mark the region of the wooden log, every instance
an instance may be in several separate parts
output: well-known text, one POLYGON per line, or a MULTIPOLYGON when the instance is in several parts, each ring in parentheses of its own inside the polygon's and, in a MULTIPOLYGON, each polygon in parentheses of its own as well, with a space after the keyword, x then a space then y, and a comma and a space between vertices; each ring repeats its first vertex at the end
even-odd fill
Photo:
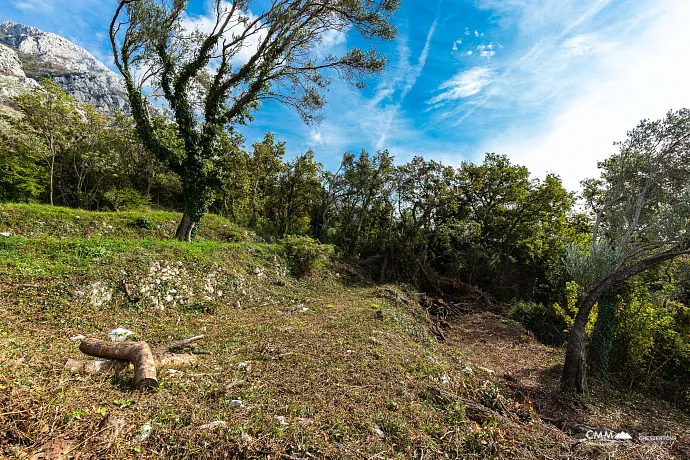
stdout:
POLYGON ((117 374, 123 370, 131 366, 130 362, 111 360, 86 360, 68 359, 65 363, 64 368, 69 371, 75 373, 94 375, 106 373, 112 370, 117 374))
POLYGON ((154 358, 149 346, 146 342, 108 342, 86 337, 81 343, 79 348, 82 353, 92 356, 106 359, 131 362, 134 366, 135 380, 135 389, 140 390, 158 387, 158 383, 154 358))
MULTIPOLYGON (((116 374, 122 371, 133 367, 131 363, 126 361, 108 360, 89 360, 67 359, 64 366, 65 369, 71 372, 89 375, 95 375, 107 373, 113 370, 116 374)), ((158 356, 154 355, 154 363, 157 369, 162 367, 163 368, 190 366, 197 363, 197 356, 192 354, 166 354, 158 356)))

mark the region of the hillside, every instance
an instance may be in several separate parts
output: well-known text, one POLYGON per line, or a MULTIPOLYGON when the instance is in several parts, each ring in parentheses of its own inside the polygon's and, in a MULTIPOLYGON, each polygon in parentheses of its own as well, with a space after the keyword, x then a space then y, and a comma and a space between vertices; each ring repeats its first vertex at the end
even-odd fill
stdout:
POLYGON ((45 206, 0 204, 0 456, 12 458, 287 458, 686 458, 690 453, 689 417, 659 401, 599 387, 583 398, 564 397, 556 390, 563 350, 542 345, 519 326, 490 312, 478 312, 454 318, 442 344, 428 331, 432 321, 413 295, 400 286, 371 284, 346 264, 335 262, 312 278, 298 279, 290 275, 280 246, 258 242, 254 235, 219 217, 207 216, 197 241, 188 245, 167 240, 180 217, 174 213, 99 213, 45 206), (71 338, 79 334, 101 338, 116 327, 125 327, 153 345, 204 333, 203 348, 209 351, 192 367, 158 371, 162 386, 153 393, 133 393, 131 374, 96 376, 74 374, 63 369, 66 358, 84 358, 71 338), (634 435, 671 433, 679 438, 671 447, 636 442, 604 443, 581 439, 583 426, 625 430, 634 435), (125 292, 123 281, 137 294, 137 300, 125 292), (150 435, 142 435, 145 424, 151 427, 150 435), (214 427, 199 428, 217 420, 214 427))

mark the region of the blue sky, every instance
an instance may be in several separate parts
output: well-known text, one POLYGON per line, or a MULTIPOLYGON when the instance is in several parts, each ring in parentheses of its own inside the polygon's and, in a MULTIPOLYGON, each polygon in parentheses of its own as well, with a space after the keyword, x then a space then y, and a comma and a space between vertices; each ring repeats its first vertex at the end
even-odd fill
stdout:
MULTIPOLYGON (((395 42, 378 44, 389 59, 389 67, 362 92, 336 81, 330 88, 324 122, 306 127, 292 110, 272 104, 262 107, 253 124, 244 130, 249 145, 270 129, 288 143, 288 152, 293 155, 312 148, 327 167, 336 167, 345 151, 389 149, 400 163, 418 155, 456 165, 465 160, 480 161, 485 151, 504 153, 542 178, 547 171, 559 174, 568 188, 576 190, 580 179, 596 175, 596 162, 615 152, 612 142, 619 140, 642 118, 659 118, 668 110, 690 106, 690 66, 687 59, 690 42, 690 0, 405 0, 395 20, 399 33, 395 42)), ((0 6, 0 19, 25 23, 64 36, 89 50, 106 64, 111 65, 106 32, 115 1, 105 0, 3 0, 0 6)), ((189 23, 199 23, 207 13, 204 0, 191 1, 189 23)), ((331 46, 338 52, 359 41, 354 35, 332 37, 331 46)))

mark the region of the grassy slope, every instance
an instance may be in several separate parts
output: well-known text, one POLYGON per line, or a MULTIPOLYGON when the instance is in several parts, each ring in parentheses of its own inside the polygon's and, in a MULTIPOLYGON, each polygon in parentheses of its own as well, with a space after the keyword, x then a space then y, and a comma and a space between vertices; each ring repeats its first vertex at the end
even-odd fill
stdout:
MULTIPOLYGON (((589 458, 611 454, 627 458, 668 458, 673 452, 654 446, 611 447, 585 446, 571 447, 573 440, 555 427, 540 423, 524 394, 534 394, 539 411, 555 410, 596 426, 640 413, 633 400, 617 393, 606 403, 575 400, 581 407, 571 413, 558 405, 549 371, 561 360, 562 352, 541 346, 519 329, 489 315, 463 317, 449 333, 449 342, 441 345, 429 336, 427 319, 416 303, 394 299, 383 288, 356 281, 337 264, 312 279, 298 280, 288 275, 278 246, 254 243, 250 234, 215 216, 205 219, 198 243, 181 244, 164 239, 174 231, 177 215, 170 213, 95 213, 43 206, 0 205, 0 232, 10 231, 11 237, 0 237, 0 456, 21 458, 32 453, 80 452, 100 458, 140 456, 146 458, 176 457, 353 458, 589 458), (81 333, 101 338, 118 326, 129 328, 154 345, 203 332, 210 355, 201 357, 199 365, 174 375, 159 369, 161 388, 151 395, 131 392, 131 375, 98 377, 74 375, 62 370, 64 359, 83 357, 69 337, 81 333), (465 413, 461 399, 477 401, 507 416, 498 421, 465 413), (129 302, 119 287, 123 280, 144 295, 138 303, 129 302), (113 438, 106 420, 123 419, 125 428, 113 438), (226 427, 208 432, 197 428, 216 419, 228 422, 226 427), (148 422, 154 429, 143 443, 135 439, 141 426, 148 422), (148 230, 134 224, 143 216, 149 221, 148 230), (243 407, 233 409, 231 400, 242 399, 243 407), (496 369, 495 374, 479 370, 481 365, 496 369)), ((688 419, 664 407, 663 426, 686 439, 687 433, 677 433, 688 419)))

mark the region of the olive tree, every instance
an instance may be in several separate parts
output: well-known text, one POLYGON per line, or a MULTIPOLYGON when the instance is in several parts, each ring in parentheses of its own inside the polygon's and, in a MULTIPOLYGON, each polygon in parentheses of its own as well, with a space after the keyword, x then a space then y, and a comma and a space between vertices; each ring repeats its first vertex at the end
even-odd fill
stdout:
POLYGON ((315 121, 325 102, 323 92, 334 77, 339 77, 359 87, 364 86, 363 78, 383 69, 385 61, 374 49, 352 48, 340 55, 319 50, 330 36, 356 31, 368 42, 375 38, 392 39, 396 33, 391 20, 400 0, 273 0, 267 3, 252 0, 212 1, 213 23, 210 31, 184 29, 188 0, 120 0, 109 28, 115 64, 123 76, 138 136, 165 165, 181 177, 185 204, 184 213, 176 235, 179 240, 190 241, 208 207, 217 178, 215 162, 218 157, 220 132, 239 123, 247 123, 261 101, 275 100, 293 107, 306 122, 315 121), (159 92, 166 100, 177 126, 178 142, 167 142, 157 131, 144 95, 159 92), (268 5, 261 13, 251 10, 261 4, 268 5))
POLYGON ((644 271, 681 255, 690 253, 690 109, 667 113, 665 118, 655 121, 643 120, 627 135, 627 139, 619 144, 619 152, 600 164, 601 178, 584 181, 584 196, 592 213, 593 221, 590 247, 584 248, 572 245, 568 247, 565 262, 567 271, 583 290, 578 312, 570 330, 561 384, 565 390, 583 392, 586 388, 585 329, 593 306, 616 285, 644 271))

